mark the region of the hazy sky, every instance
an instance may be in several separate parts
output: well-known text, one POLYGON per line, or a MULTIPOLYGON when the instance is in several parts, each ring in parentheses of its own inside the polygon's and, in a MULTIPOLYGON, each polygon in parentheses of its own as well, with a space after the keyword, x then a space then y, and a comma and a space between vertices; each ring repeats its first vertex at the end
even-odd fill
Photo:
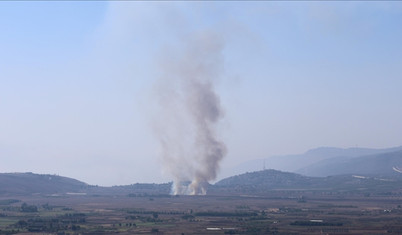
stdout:
POLYGON ((247 160, 281 154, 301 153, 318 146, 383 148, 402 145, 402 2, 158 2, 29 2, 0 2, 0 172, 27 172, 57 174, 76 178, 91 184, 110 185, 144 182, 166 182, 172 180, 161 165, 160 148, 152 127, 158 108, 155 101, 155 82, 160 75, 161 58, 181 52, 183 43, 189 36, 205 30, 213 31, 223 39, 224 69, 216 87, 226 114, 219 127, 219 134, 226 142, 228 153, 222 163, 222 168, 228 168, 247 160))

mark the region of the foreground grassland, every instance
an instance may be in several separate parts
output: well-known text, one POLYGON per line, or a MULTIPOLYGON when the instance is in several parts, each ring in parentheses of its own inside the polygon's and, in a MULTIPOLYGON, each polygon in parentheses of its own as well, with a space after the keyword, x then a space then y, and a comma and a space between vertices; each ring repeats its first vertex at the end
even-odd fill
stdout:
POLYGON ((262 195, 255 196, 247 195, 236 195, 174 196, 156 194, 138 195, 134 194, 126 195, 64 195, 50 196, 38 195, 0 198, 0 234, 158 234, 402 234, 402 198, 401 194, 379 195, 366 195, 346 193, 330 193, 302 191, 273 191, 262 195))

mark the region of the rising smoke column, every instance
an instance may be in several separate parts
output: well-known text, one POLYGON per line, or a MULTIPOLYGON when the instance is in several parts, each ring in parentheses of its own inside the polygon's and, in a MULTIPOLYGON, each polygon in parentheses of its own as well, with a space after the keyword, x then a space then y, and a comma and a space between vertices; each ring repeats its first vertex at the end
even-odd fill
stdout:
POLYGON ((158 118, 156 132, 160 141, 164 165, 168 171, 174 178, 172 194, 185 194, 200 195, 205 194, 208 182, 216 178, 220 162, 226 153, 226 148, 223 142, 218 139, 216 133, 217 123, 222 119, 223 115, 219 97, 215 91, 214 85, 223 70, 222 41, 218 35, 212 32, 201 32, 183 43, 185 49, 172 51, 161 60, 162 73, 157 85, 159 101, 161 112, 158 118))

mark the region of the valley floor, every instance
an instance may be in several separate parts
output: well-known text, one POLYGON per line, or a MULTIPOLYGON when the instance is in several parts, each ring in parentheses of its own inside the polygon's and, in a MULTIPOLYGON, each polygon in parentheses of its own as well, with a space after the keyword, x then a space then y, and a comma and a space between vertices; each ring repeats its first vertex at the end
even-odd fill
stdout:
POLYGON ((309 191, 272 191, 260 196, 244 195, 227 195, 219 194, 203 196, 173 196, 157 194, 103 195, 69 195, 47 196, 40 195, 7 197, 0 198, 0 234, 144 234, 387 234, 391 233, 402 234, 402 195, 369 195, 315 192, 309 191))

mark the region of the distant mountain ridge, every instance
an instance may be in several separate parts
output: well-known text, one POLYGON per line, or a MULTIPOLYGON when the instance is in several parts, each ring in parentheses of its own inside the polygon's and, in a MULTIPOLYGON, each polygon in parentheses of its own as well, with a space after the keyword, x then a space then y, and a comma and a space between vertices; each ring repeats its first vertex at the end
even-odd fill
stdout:
POLYGON ((402 178, 402 173, 398 172, 399 169, 402 169, 402 150, 398 150, 400 151, 373 154, 357 157, 338 157, 326 159, 298 170, 296 172, 302 175, 323 177, 332 175, 355 174, 360 174, 370 176, 370 175, 402 178))
POLYGON ((402 146, 397 147, 380 149, 362 148, 351 148, 321 147, 309 150, 302 154, 297 154, 277 156, 247 161, 231 169, 226 169, 222 172, 221 177, 228 177, 232 175, 242 174, 242 173, 258 171, 264 169, 273 169, 283 171, 299 173, 305 174, 304 169, 312 165, 328 159, 343 158, 351 158, 391 152, 402 151, 402 146))

